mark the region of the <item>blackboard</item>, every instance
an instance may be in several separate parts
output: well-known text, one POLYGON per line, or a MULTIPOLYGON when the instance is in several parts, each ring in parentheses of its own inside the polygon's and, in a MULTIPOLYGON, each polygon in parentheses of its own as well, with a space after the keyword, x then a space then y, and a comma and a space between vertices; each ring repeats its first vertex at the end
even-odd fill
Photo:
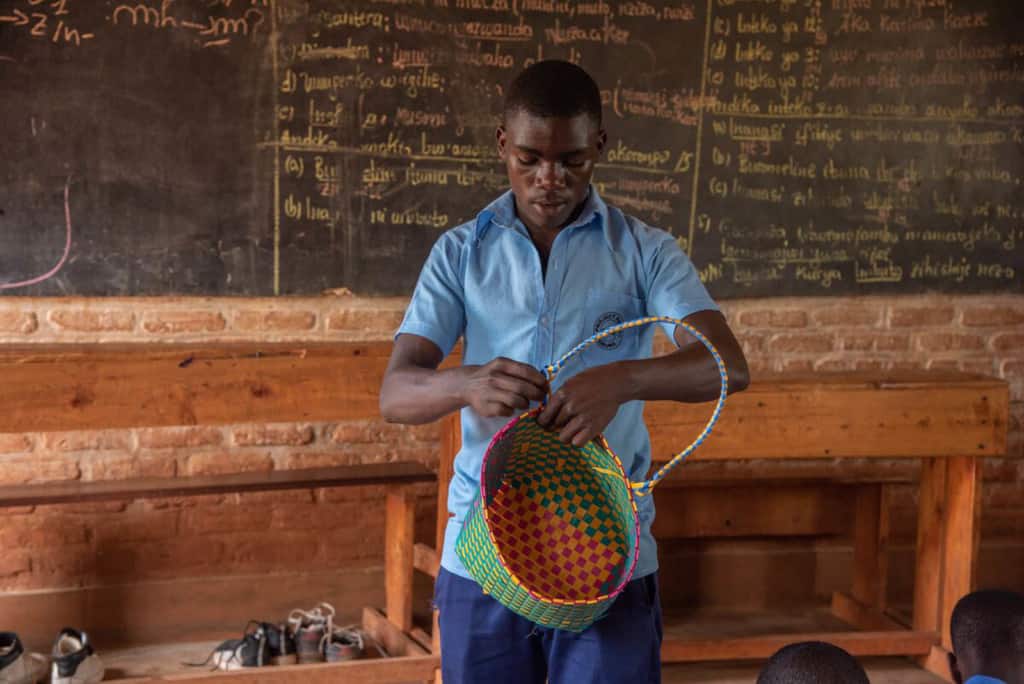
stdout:
POLYGON ((572 59, 592 71, 602 88, 610 144, 595 181, 606 200, 677 236, 718 298, 785 295, 1024 291, 1024 16, 1015 0, 728 0, 593 2, 558 0, 209 0, 0 0, 0 295, 287 295, 347 286, 360 295, 409 294, 428 248, 443 230, 471 217, 506 186, 492 143, 504 87, 518 70, 540 58, 572 59))

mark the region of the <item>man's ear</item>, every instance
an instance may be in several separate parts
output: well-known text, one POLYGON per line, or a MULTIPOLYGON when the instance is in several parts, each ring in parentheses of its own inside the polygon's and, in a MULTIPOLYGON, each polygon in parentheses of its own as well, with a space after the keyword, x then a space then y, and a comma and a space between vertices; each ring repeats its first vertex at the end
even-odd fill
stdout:
POLYGON ((507 133, 504 125, 499 125, 496 130, 495 138, 499 157, 504 161, 506 157, 507 145, 507 133))
POLYGON ((948 665, 953 680, 955 684, 963 684, 963 677, 959 670, 956 657, 954 653, 950 652, 948 655, 948 665))

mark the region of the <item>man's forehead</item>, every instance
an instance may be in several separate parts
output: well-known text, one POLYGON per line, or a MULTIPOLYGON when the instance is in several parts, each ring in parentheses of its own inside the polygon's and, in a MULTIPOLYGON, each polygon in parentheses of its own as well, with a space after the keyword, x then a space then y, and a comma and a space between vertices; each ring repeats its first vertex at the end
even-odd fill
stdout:
POLYGON ((556 150, 561 152, 588 148, 600 130, 593 119, 584 113, 573 117, 543 117, 524 112, 520 112, 508 118, 505 125, 508 142, 513 146, 529 148, 535 150, 556 150))

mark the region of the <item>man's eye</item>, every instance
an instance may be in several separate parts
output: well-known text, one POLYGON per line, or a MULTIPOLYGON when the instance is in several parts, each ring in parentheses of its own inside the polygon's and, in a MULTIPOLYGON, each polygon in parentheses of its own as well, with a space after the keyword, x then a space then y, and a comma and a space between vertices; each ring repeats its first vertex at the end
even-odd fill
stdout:
POLYGON ((585 165, 587 159, 581 158, 574 158, 566 161, 565 164, 567 167, 574 168, 579 168, 585 165))
POLYGON ((527 166, 536 164, 537 160, 535 157, 528 157, 518 156, 517 158, 520 164, 527 165, 527 166))

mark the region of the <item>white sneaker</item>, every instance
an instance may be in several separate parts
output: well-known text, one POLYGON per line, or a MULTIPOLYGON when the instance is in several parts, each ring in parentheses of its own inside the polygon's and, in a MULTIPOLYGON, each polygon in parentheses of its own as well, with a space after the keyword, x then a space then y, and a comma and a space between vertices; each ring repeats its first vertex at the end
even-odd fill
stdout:
POLYGON ((46 657, 41 654, 25 652, 19 638, 16 633, 0 633, 0 684, 36 684, 46 680, 49 667, 46 657))
POLYGON ((95 684, 103 679, 105 666, 95 652, 85 633, 66 627, 58 636, 53 647, 53 659, 51 684, 95 684))

